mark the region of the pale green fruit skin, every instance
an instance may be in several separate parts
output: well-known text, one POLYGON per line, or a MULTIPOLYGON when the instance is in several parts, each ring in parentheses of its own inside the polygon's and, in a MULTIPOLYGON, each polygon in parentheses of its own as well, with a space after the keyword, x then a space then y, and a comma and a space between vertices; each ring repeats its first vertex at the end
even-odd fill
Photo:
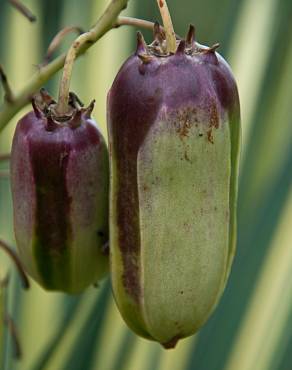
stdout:
MULTIPOLYGON (((148 126, 135 154, 129 149, 129 161, 136 157, 135 181, 132 173, 129 169, 129 180, 123 180, 129 193, 133 185, 133 202, 124 207, 136 207, 135 217, 129 217, 128 233, 135 232, 139 234, 134 236, 139 245, 135 248, 125 249, 120 236, 119 208, 122 204, 118 199, 121 183, 119 176, 127 176, 127 171, 121 173, 118 168, 122 153, 116 126, 128 127, 127 110, 120 116, 116 113, 115 92, 124 83, 123 76, 118 78, 109 95, 109 107, 108 122, 111 151, 110 230, 110 253, 112 284, 115 298, 122 315, 129 326, 139 335, 162 343, 166 348, 173 347, 179 339, 194 334, 206 321, 217 304, 226 284, 234 255, 236 236, 236 206, 239 150, 240 144, 240 124, 238 98, 235 82, 231 87, 235 96, 231 109, 222 107, 218 99, 208 96, 209 102, 204 104, 206 95, 193 104, 189 101, 181 102, 176 106, 159 103, 155 117, 148 126), (120 117, 120 121, 116 122, 116 116, 120 117)), ((128 73, 135 61, 130 59, 120 73, 128 73)), ((224 68, 230 72, 222 58, 218 57, 224 68)), ((134 101, 140 99, 130 96, 134 101)), ((135 136, 128 140, 136 140, 135 136)), ((127 201, 132 199, 129 195, 127 201)))

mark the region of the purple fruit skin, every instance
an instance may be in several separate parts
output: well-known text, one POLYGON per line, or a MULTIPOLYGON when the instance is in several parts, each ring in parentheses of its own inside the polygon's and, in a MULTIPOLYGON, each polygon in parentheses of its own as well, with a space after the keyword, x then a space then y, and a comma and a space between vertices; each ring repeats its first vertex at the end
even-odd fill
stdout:
POLYGON ((11 159, 11 176, 14 216, 14 225, 15 235, 21 258, 27 271, 47 290, 59 290, 71 293, 78 293, 105 275, 108 268, 107 258, 102 251, 102 246, 108 241, 108 155, 105 142, 94 121, 83 115, 77 117, 79 126, 75 128, 65 125, 58 125, 51 131, 46 130, 47 120, 43 115, 37 115, 32 111, 26 115, 18 122, 13 141, 11 159))
MULTIPOLYGON (((174 121, 185 115, 190 114, 192 118, 197 114, 199 120, 207 122, 210 128, 207 140, 212 145, 212 129, 218 128, 219 123, 226 121, 226 117, 229 122, 232 141, 240 142, 240 111, 237 87, 230 68, 223 58, 216 52, 188 54, 178 52, 173 55, 165 57, 156 57, 151 55, 150 61, 143 63, 136 52, 122 66, 113 83, 108 95, 108 126, 110 159, 115 161, 116 170, 117 192, 115 205, 117 214, 112 222, 116 222, 118 233, 118 245, 123 261, 123 272, 121 277, 125 291, 133 299, 134 306, 129 299, 127 309, 138 322, 141 315, 137 312, 135 307, 144 298, 140 285, 139 257, 140 249, 139 214, 139 205, 137 179, 137 158, 139 149, 152 125, 159 120, 164 120, 168 117, 173 117, 174 121)), ((238 158, 238 146, 231 150, 231 163, 237 168, 236 162, 238 158)), ((149 338, 149 333, 144 332, 145 323, 140 321, 139 334, 149 338)), ((232 186, 236 181, 234 172, 231 182, 232 186)), ((130 326, 132 321, 123 316, 130 326)), ((185 134, 182 129, 178 134, 183 136, 185 134)))

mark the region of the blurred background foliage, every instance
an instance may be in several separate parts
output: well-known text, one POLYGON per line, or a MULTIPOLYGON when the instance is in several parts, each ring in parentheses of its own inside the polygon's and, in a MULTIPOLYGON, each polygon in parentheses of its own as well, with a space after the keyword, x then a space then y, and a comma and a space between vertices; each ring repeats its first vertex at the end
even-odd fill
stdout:
MULTIPOLYGON (((238 249, 228 286, 218 307, 206 326, 194 337, 181 341, 175 350, 165 351, 157 344, 139 338, 130 332, 119 316, 111 295, 109 280, 104 281, 97 289, 92 287, 80 296, 72 297, 55 293, 47 293, 33 283, 30 291, 24 292, 10 262, 1 252, 0 261, 0 278, 9 271, 10 279, 8 288, 0 285, 0 343, 5 340, 5 350, 0 357, 6 364, 5 370, 243 370, 292 370, 292 108, 292 0, 182 0, 168 0, 176 32, 185 35, 189 23, 195 24, 198 42, 210 45, 220 41, 220 51, 231 65, 238 83, 242 109, 243 140, 238 215, 238 249), (13 360, 13 342, 2 324, 4 302, 7 311, 14 319, 22 349, 22 360, 13 360)), ((10 6, 6 0, 0 0, 0 60, 14 89, 20 88, 37 69, 45 54, 49 42, 60 29, 68 25, 77 25, 87 29, 95 22, 107 4, 107 0, 28 0, 24 2, 38 17, 37 23, 31 24, 10 6)), ((94 97, 97 101, 94 115, 106 135, 106 94, 121 64, 135 48, 135 28, 124 27, 110 32, 76 62, 71 88, 87 103, 94 97)), ((0 236, 13 244, 11 197, 8 178, 0 177, 0 236)), ((160 20, 155 1, 131 0, 124 14, 151 20, 160 20)), ((0 154, 9 152, 16 121, 31 107, 26 107, 13 119, 0 136, 0 154)), ((46 85, 52 94, 57 95, 58 73, 46 85)), ((68 49, 74 35, 67 37, 57 54, 68 49)), ((143 30, 146 39, 150 42, 152 33, 143 30)), ((8 168, 8 163, 4 162, 0 164, 0 171, 8 168)), ((0 88, 0 100, 4 94, 0 88)))

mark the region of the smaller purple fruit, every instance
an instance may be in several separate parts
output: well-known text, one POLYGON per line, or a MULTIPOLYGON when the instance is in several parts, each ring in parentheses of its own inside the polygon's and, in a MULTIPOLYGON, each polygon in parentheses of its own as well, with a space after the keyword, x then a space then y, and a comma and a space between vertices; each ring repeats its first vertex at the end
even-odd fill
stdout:
POLYGON ((93 101, 88 108, 81 108, 79 100, 73 93, 70 100, 71 109, 67 117, 57 117, 54 113, 55 101, 43 90, 33 101, 34 110, 25 115, 18 123, 13 140, 11 159, 11 174, 15 236, 21 259, 28 273, 46 289, 63 291, 69 293, 78 293, 104 276, 108 270, 108 259, 102 247, 108 242, 108 195, 109 169, 107 148, 103 136, 90 116, 94 105, 93 101))

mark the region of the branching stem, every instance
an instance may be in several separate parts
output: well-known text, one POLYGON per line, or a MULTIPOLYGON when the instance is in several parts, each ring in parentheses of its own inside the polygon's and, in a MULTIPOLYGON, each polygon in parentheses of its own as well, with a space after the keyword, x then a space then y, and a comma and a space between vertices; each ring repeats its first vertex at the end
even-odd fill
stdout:
POLYGON ((103 35, 108 31, 114 27, 117 18, 120 13, 127 5, 128 0, 112 0, 99 20, 93 28, 89 31, 81 35, 74 41, 67 54, 65 61, 63 73, 60 84, 59 93, 59 97, 56 109, 56 112, 61 115, 66 114, 68 109, 69 92, 70 88, 70 84, 74 61, 78 55, 88 49, 90 45, 94 43, 103 35))
POLYGON ((75 26, 69 26, 62 29, 55 35, 50 44, 47 50, 47 52, 45 58, 45 62, 47 62, 51 60, 52 55, 59 46, 63 40, 66 35, 73 32, 78 34, 79 35, 83 33, 84 33, 84 31, 81 27, 75 26))
MULTIPOLYGON (((13 103, 5 101, 3 105, 0 108, 0 132, 8 123, 12 117, 31 101, 33 94, 38 90, 57 72, 63 67, 65 61, 66 55, 64 54, 57 57, 46 65, 40 67, 38 71, 34 74, 24 87, 18 92, 14 93, 13 99, 13 103)), ((106 12, 104 14, 97 23, 98 27, 95 34, 96 37, 95 42, 99 40, 106 32, 113 28, 126 25, 138 27, 142 27, 148 29, 153 29, 154 23, 148 21, 127 17, 121 17, 117 18, 117 15, 122 7, 120 4, 118 10, 116 4, 113 10, 116 11, 106 12)), ((78 58, 83 53, 95 43, 86 43, 79 51, 76 56, 78 58)), ((126 0, 123 0, 123 4, 125 4, 126 0)), ((114 3, 121 2, 116 0, 114 3)))

